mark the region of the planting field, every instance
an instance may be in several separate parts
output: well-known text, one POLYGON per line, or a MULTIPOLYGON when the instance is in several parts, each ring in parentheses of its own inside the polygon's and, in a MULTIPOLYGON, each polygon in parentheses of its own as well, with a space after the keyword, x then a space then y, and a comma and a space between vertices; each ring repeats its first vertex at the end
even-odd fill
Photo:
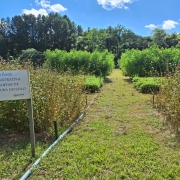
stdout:
POLYGON ((151 101, 152 99, 151 95, 142 94, 133 89, 133 86, 127 77, 122 76, 121 71, 115 69, 112 74, 106 80, 106 84, 97 98, 94 104, 91 106, 86 115, 76 128, 46 156, 35 170, 29 179, 74 179, 81 180, 88 179, 125 179, 150 179, 180 179, 180 143, 178 137, 171 134, 168 129, 162 118, 152 107, 151 101))
MULTIPOLYGON (((128 179, 137 180, 141 179, 158 180, 173 179, 177 180, 180 179, 180 136, 171 134, 163 118, 156 110, 152 108, 152 95, 148 94, 142 94, 136 91, 128 77, 123 76, 121 71, 116 69, 112 74, 105 79, 105 84, 84 117, 71 133, 66 136, 63 140, 56 145, 40 163, 29 178, 33 180, 44 179, 62 179, 71 180, 100 179, 104 180, 115 179, 128 179)), ((23 146, 18 146, 15 152, 12 147, 0 146, 0 151, 3 155, 0 155, 0 179, 19 179, 27 169, 27 165, 29 160, 29 165, 36 160, 28 158, 29 152, 24 153, 23 148, 29 149, 29 145, 23 143, 23 146), (12 150, 5 154, 5 147, 12 150), (23 152, 24 154, 22 159, 23 152)), ((38 155, 42 152, 42 145, 37 149, 38 155)))

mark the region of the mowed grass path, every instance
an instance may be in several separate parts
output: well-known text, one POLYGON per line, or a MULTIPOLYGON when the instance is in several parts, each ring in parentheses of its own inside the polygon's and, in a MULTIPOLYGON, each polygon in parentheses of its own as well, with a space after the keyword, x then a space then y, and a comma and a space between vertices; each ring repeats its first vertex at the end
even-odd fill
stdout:
POLYGON ((92 105, 87 112, 85 116, 79 124, 75 127, 73 131, 69 134, 43 159, 39 165, 33 172, 29 179, 54 179, 77 180, 100 179, 104 180, 115 179, 131 179, 136 180, 145 179, 153 180, 164 179, 180 179, 180 148, 178 138, 170 134, 162 120, 158 119, 156 111, 152 108, 151 95, 143 94, 137 92, 134 89, 128 78, 123 76, 120 70, 114 70, 112 74, 108 78, 107 82, 92 105))

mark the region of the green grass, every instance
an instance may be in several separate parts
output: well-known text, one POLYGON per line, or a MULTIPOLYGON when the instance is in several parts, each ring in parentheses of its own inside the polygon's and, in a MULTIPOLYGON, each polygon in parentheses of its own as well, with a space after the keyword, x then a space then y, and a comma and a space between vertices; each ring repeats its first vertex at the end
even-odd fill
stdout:
MULTIPOLYGON (((172 136, 164 122, 153 108, 151 103, 152 97, 150 94, 141 94, 134 89, 128 78, 123 76, 119 70, 114 70, 112 74, 106 80, 107 83, 103 86, 101 92, 87 112, 83 119, 74 130, 52 149, 33 172, 29 179, 55 179, 78 180, 90 179, 104 180, 127 179, 138 180, 142 179, 147 180, 176 180, 180 179, 180 138, 177 136, 172 136)), ((24 165, 17 167, 17 170, 13 168, 5 172, 12 173, 5 175, 1 175, 0 179, 13 179, 13 174, 16 178, 23 174, 22 171, 24 165), (19 175, 15 176, 16 172, 19 171, 19 175)), ((5 159, 1 159, 2 162, 6 160, 10 165, 10 162, 17 161, 12 159, 12 155, 5 159)), ((0 167, 0 170, 4 165, 1 162, 0 167)), ((27 157, 26 163, 31 159, 27 157)))
MULTIPOLYGON (((13 140, 10 144, 2 145, 1 144, 0 150, 1 154, 0 152, 0 179, 19 179, 25 172, 30 166, 30 165, 34 163, 36 159, 31 157, 31 149, 29 141, 25 140, 19 140, 18 144, 17 142, 16 144, 14 139, 14 143, 13 140)), ((36 157, 39 157, 49 145, 49 144, 42 143, 38 142, 40 143, 36 143, 36 157)))

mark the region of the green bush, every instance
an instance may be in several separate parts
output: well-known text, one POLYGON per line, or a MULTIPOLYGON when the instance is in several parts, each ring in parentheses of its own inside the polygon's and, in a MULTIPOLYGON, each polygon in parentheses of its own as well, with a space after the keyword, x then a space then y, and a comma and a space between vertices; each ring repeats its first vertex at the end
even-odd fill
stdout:
POLYGON ((176 73, 167 74, 165 78, 161 81, 161 87, 159 92, 156 97, 157 106, 165 116, 169 123, 171 124, 172 130, 174 130, 177 132, 179 127, 180 121, 180 67, 178 66, 175 72, 176 73))
POLYGON ((23 63, 21 62, 26 62, 30 61, 33 65, 34 67, 38 66, 42 66, 43 62, 44 64, 45 57, 43 53, 39 51, 35 50, 37 49, 30 48, 29 49, 23 50, 22 49, 22 53, 20 57, 20 62, 23 63))
POLYGON ((70 69, 74 74, 79 74, 77 73, 81 72, 85 75, 94 75, 104 77, 110 74, 112 71, 114 67, 114 56, 113 54, 108 52, 109 51, 100 52, 94 51, 96 52, 90 53, 86 51, 81 51, 71 50, 68 54, 68 52, 56 49, 55 51, 48 50, 44 53, 46 58, 45 65, 47 67, 50 69, 55 69, 59 72, 63 71, 65 72, 70 69))
POLYGON ((92 76, 87 76, 85 82, 85 89, 88 91, 93 92, 91 93, 99 91, 102 86, 104 82, 104 79, 100 77, 92 76))
POLYGON ((121 58, 119 61, 120 67, 122 70, 124 75, 127 75, 131 77, 137 76, 141 77, 154 76, 154 75, 159 76, 163 76, 168 72, 173 72, 177 66, 179 62, 180 58, 180 50, 175 48, 164 49, 160 49, 156 46, 153 46, 148 48, 141 51, 136 49, 127 50, 126 52, 122 54, 121 58))
POLYGON ((134 77, 132 80, 133 82, 134 87, 140 92, 145 93, 156 93, 158 92, 160 88, 160 84, 159 84, 157 79, 149 77, 147 78, 134 77))

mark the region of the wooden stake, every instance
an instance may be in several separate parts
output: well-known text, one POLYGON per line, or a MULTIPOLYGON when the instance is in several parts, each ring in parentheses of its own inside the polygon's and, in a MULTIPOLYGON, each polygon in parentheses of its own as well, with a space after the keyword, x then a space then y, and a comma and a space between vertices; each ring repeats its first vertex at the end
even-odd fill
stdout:
POLYGON ((58 138, 58 132, 57 125, 57 121, 53 121, 54 125, 55 138, 56 141, 58 138))
POLYGON ((28 104, 29 118, 30 133, 31 146, 32 156, 33 157, 35 157, 35 137, 34 126, 33 111, 32 104, 32 100, 30 99, 28 99, 28 104))

